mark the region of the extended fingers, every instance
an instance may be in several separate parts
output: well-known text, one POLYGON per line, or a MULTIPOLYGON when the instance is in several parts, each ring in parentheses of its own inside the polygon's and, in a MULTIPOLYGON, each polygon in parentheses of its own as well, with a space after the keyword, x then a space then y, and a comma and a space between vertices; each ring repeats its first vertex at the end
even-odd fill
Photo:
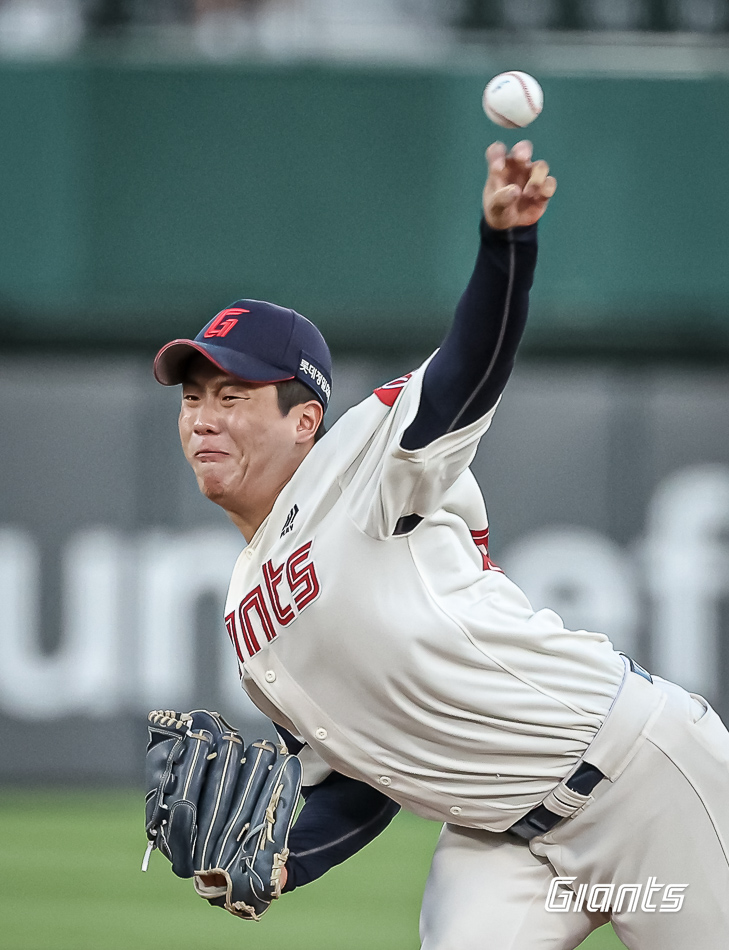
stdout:
POLYGON ((490 174, 497 174, 502 173, 505 167, 506 151, 504 143, 498 141, 491 144, 485 152, 490 174))
POLYGON ((514 161, 525 164, 529 163, 532 157, 533 146, 530 140, 521 140, 512 147, 508 157, 514 161))
POLYGON ((541 192, 542 196, 548 199, 552 197, 556 191, 557 185, 556 179, 552 176, 548 176, 543 186, 541 192))
POLYGON ((486 155, 489 165, 489 175, 483 193, 483 208, 487 223, 497 229, 533 224, 542 216, 549 200, 556 191, 556 181, 549 173, 549 165, 543 160, 532 161, 533 147, 531 141, 523 140, 515 144, 508 154, 503 143, 495 141, 487 150, 486 155))
POLYGON ((531 142, 527 140, 523 140, 516 143, 507 155, 505 159, 505 180, 514 181, 523 189, 526 184, 530 175, 532 164, 531 160, 533 147, 531 142))
POLYGON ((551 198, 556 189, 556 180, 548 174, 549 170, 548 164, 543 160, 538 160, 531 165, 529 178, 524 188, 524 193, 525 197, 532 198, 540 197, 547 198, 551 198))

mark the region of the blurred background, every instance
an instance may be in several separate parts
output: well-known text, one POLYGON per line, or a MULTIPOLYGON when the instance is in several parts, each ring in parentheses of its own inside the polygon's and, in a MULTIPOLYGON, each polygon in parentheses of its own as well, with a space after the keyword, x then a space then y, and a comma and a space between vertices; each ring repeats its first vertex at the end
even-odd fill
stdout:
MULTIPOLYGON (((36 949, 109 945, 146 947, 178 899, 208 935, 208 910, 163 890, 178 885, 160 859, 158 884, 137 883, 128 905, 103 903, 111 880, 116 896, 126 892, 144 843, 139 806, 147 709, 217 707, 251 734, 268 728, 243 700, 221 617, 229 572, 243 541, 222 513, 200 497, 176 443, 177 393, 155 385, 149 364, 162 342, 191 334, 236 297, 258 297, 294 307, 318 323, 333 348, 336 378, 329 423, 378 384, 413 368, 438 345, 475 260, 485 146, 498 137, 513 145, 518 135, 489 124, 479 102, 487 80, 504 69, 526 69, 542 82, 546 107, 527 133, 560 182, 557 195, 540 228, 541 251, 529 326, 515 375, 474 465, 490 511, 492 554, 538 606, 551 605, 574 628, 600 629, 647 667, 706 696, 729 716, 729 260, 726 155, 729 151, 729 0, 0 0, 0 441, 0 826, 18 848, 0 898, 14 923, 0 934, 0 946, 36 949), (118 817, 118 855, 97 872, 101 846, 87 838, 95 814, 100 835, 111 801, 118 817), (39 874, 58 883, 46 914, 27 914, 39 874), (89 882, 84 905, 67 873, 70 847, 89 882), (152 920, 154 886, 167 902, 152 920), (43 828, 67 843, 50 851, 43 828)), ((422 851, 423 875, 438 829, 403 818, 383 859, 369 877, 376 913, 364 920, 357 861, 291 898, 276 927, 310 921, 312 946, 337 947, 348 920, 350 946, 417 947, 417 886, 400 899, 402 847, 422 851), (346 904, 346 873, 361 902, 346 904)), ((173 946, 201 945, 191 917, 173 946)), ((617 946, 608 933, 589 946, 617 946)), ((261 930, 260 947, 280 931, 261 930)))

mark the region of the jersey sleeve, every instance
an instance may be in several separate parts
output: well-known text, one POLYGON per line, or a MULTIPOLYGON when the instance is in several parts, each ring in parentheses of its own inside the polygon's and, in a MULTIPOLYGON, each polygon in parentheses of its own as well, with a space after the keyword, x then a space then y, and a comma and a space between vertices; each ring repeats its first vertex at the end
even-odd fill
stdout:
POLYGON ((304 786, 302 790, 305 803, 291 831, 289 842, 290 852, 286 864, 288 874, 284 892, 289 892, 320 877, 330 869, 351 857, 381 833, 399 811, 399 805, 368 785, 333 771, 329 777, 314 787, 304 786))
POLYGON ((409 449, 418 448, 447 432, 467 425, 493 408, 505 387, 513 368, 517 351, 527 322, 529 298, 537 258, 537 225, 503 230, 492 230, 482 218, 480 228, 480 245, 472 276, 457 306, 452 325, 439 350, 431 361, 425 374, 418 413, 404 434, 401 445, 409 449))
POLYGON ((276 724, 276 730, 290 753, 297 755, 302 762, 303 772, 302 793, 305 803, 292 829, 289 840, 289 856, 286 864, 288 878, 283 891, 288 892, 320 877, 332 867, 349 858, 380 834, 399 810, 399 806, 377 790, 332 770, 301 737, 276 724))
POLYGON ((447 433, 417 449, 407 449, 401 446, 402 436, 418 412, 424 374, 430 359, 415 372, 376 391, 370 399, 378 400, 387 408, 387 412, 359 457, 345 474, 343 488, 346 494, 350 516, 359 529, 375 539, 382 540, 408 531, 423 519, 437 510, 447 492, 472 461, 480 439, 490 426, 496 406, 466 426, 447 433))

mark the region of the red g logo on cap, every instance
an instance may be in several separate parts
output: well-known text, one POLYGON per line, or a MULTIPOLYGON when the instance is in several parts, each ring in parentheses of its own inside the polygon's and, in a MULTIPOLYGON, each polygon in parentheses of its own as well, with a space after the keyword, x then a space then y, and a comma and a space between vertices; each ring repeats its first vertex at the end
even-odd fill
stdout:
POLYGON ((204 334, 204 338, 225 337, 237 323, 238 319, 229 319, 232 317, 251 312, 248 310, 237 308, 228 308, 219 312, 204 334))

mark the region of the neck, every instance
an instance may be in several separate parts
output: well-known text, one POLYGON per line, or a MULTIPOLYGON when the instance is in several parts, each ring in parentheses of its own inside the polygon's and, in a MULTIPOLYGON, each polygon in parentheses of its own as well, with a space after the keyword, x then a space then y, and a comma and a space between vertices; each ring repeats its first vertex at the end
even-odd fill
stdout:
POLYGON ((267 507, 256 513, 249 512, 243 513, 226 509, 226 512, 231 521, 240 532, 247 543, 249 543, 268 516, 278 495, 278 492, 267 507))
POLYGON ((267 516, 267 514, 262 517, 252 518, 238 514, 226 508, 226 512, 231 521, 240 532, 248 544, 251 540, 256 532, 267 516))
POLYGON ((252 498, 249 491, 244 499, 235 499, 231 505, 221 504, 232 522, 243 536, 248 544, 270 513, 279 495, 294 475, 303 460, 314 445, 311 443, 296 464, 277 484, 274 490, 269 489, 258 497, 252 498))
POLYGON ((270 513, 278 496, 290 479, 290 475, 276 490, 274 494, 269 494, 266 499, 261 499, 258 504, 252 505, 238 506, 231 508, 224 506, 225 511, 232 522, 243 536, 248 544, 270 513))

